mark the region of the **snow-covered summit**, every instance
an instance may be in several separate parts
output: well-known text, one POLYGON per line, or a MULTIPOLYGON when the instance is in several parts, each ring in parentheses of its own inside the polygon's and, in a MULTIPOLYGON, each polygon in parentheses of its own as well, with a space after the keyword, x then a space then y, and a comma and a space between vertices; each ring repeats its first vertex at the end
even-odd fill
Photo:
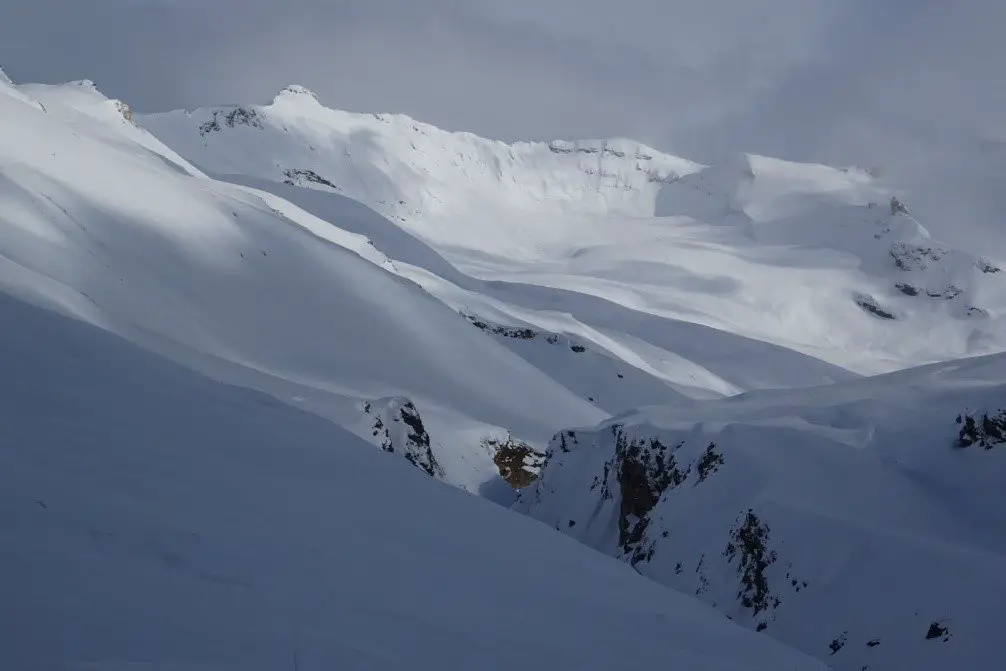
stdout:
POLYGON ((289 100, 296 100, 302 103, 306 101, 311 101, 318 102, 317 94, 302 85, 293 84, 285 87, 277 94, 273 101, 273 105, 280 101, 289 100))
MULTIPOLYGON (((484 139, 468 133, 451 133, 397 114, 358 114, 325 108, 303 87, 291 86, 283 90, 270 104, 198 109, 142 116, 143 125, 204 168, 219 175, 239 174, 331 190, 359 199, 398 222, 421 222, 438 213, 471 214, 500 207, 599 213, 650 215, 660 184, 698 168, 696 164, 627 140, 586 140, 570 142, 519 142, 510 144, 484 139)), ((473 242, 471 235, 492 235, 490 228, 472 222, 469 233, 454 243, 473 242)), ((437 231, 420 229, 432 236, 437 231)))
MULTIPOLYGON (((439 129, 404 116, 355 114, 326 108, 309 94, 282 93, 272 104, 200 109, 142 116, 139 123, 210 173, 262 180, 347 196, 366 204, 433 248, 463 274, 483 280, 540 286, 581 294, 663 320, 694 323, 789 348, 859 373, 882 372, 914 364, 1001 351, 1006 345, 1000 322, 1006 315, 1006 274, 996 272, 1001 263, 932 239, 900 194, 865 170, 791 162, 741 153, 713 166, 703 166, 624 139, 505 143, 439 129)), ((403 272, 460 310, 509 313, 512 322, 555 331, 556 321, 536 308, 529 314, 527 301, 485 307, 468 292, 402 266, 403 272)), ((618 338, 623 358, 658 368, 652 346, 660 347, 663 362, 675 355, 650 335, 636 332, 618 338)), ((593 324, 577 315, 576 336, 611 351, 593 324)), ((721 394, 730 385, 698 383, 721 394)), ((674 372, 663 379, 687 384, 686 377, 674 372)))

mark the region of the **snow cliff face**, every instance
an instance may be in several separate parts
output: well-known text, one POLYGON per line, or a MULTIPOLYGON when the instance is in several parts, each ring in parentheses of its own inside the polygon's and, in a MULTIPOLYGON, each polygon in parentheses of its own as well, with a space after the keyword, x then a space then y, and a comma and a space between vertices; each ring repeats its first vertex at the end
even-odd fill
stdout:
POLYGON ((738 398, 639 411, 611 419, 597 428, 560 432, 551 443, 540 480, 522 494, 516 508, 593 547, 630 563, 643 575, 712 604, 730 618, 816 656, 839 669, 886 668, 989 668, 999 656, 994 615, 1006 593, 1001 482, 1006 475, 1003 413, 1005 357, 998 355, 798 392, 754 392, 738 398))

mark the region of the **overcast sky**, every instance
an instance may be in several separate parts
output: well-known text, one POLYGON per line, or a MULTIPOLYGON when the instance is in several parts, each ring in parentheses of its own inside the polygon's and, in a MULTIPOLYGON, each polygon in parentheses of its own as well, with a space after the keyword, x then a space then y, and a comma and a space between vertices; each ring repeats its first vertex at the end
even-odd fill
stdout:
POLYGON ((146 112, 227 102, 265 102, 285 84, 300 83, 317 92, 324 103, 349 110, 403 112, 442 127, 506 139, 625 136, 706 162, 730 150, 759 152, 797 159, 879 165, 931 215, 945 220, 967 204, 967 217, 987 228, 1003 218, 1006 166, 1006 0, 0 0, 0 64, 15 81, 94 80, 104 92, 146 112))

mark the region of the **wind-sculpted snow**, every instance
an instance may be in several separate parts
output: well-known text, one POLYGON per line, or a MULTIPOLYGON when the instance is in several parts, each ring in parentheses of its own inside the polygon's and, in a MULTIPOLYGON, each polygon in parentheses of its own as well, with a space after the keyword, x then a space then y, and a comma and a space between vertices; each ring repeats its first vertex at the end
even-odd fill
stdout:
POLYGON ((904 199, 866 172, 742 155, 708 168, 623 140, 506 144, 437 129, 401 116, 353 114, 326 109, 303 87, 287 87, 272 103, 140 116, 89 83, 16 87, 0 77, 0 310, 10 327, 0 337, 12 390, 1 409, 4 574, 18 576, 0 655, 23 667, 334 668, 820 668, 772 641, 772 636, 841 669, 994 667, 1005 581, 1006 361, 1000 355, 861 379, 866 374, 1004 348, 1005 275, 1002 263, 932 239, 904 199), (443 482, 509 506, 521 490, 516 508, 690 596, 680 597, 530 520, 443 486, 443 482), (755 632, 746 632, 689 598, 699 598, 755 632))
POLYGON ((382 453, 329 422, 258 393, 214 382, 91 326, 0 296, 0 360, 8 383, 0 407, 0 568, 4 582, 0 635, 0 667, 7 669, 229 669, 418 669, 557 669, 666 668, 682 664, 691 669, 821 669, 814 661, 727 622, 698 601, 655 586, 632 571, 505 509, 437 483, 394 455, 382 453))
POLYGON ((720 396, 753 388, 809 385, 856 377, 848 371, 786 348, 680 320, 664 318, 627 307, 614 300, 568 290, 509 281, 485 281, 464 274, 430 246, 364 206, 340 195, 245 177, 231 178, 237 183, 270 191, 325 221, 338 221, 340 226, 373 241, 375 246, 394 260, 395 272, 412 280, 457 311, 479 328, 574 392, 609 413, 678 398, 720 396), (539 335, 531 338, 510 337, 528 331, 539 335))
POLYGON ((648 331, 612 332, 562 292, 591 297, 608 312, 627 310, 667 321, 697 324, 791 349, 857 373, 870 374, 940 360, 1001 351, 1006 345, 1001 319, 1006 309, 1006 275, 994 271, 1002 264, 933 239, 889 186, 859 168, 841 169, 742 155, 707 168, 623 139, 504 144, 463 133, 448 133, 402 116, 353 114, 325 108, 307 91, 295 86, 280 93, 271 104, 211 108, 143 116, 139 122, 199 166, 222 178, 273 182, 265 188, 302 202, 283 187, 290 185, 317 193, 311 212, 333 208, 317 204, 340 195, 361 201, 438 253, 399 270, 454 307, 509 326, 567 333, 692 395, 722 395, 759 387, 797 386, 806 362, 795 360, 771 367, 776 373, 738 384, 719 372, 709 376, 707 360, 683 353, 688 344, 666 348, 648 331), (549 291, 550 316, 521 303, 502 283, 549 291), (497 294, 473 286, 471 279, 492 282, 497 294), (563 325, 555 313, 571 316, 563 325))
POLYGON ((915 669, 992 668, 1000 657, 997 613, 1006 594, 1006 506, 1001 484, 1006 479, 1005 356, 995 355, 801 391, 753 392, 736 398, 641 410, 612 419, 598 427, 560 432, 552 441, 540 479, 522 494, 516 508, 595 548, 629 562, 643 575, 714 605, 730 618, 818 657, 839 669, 910 668, 915 669))
POLYGON ((571 209, 582 213, 640 215, 652 214, 652 202, 662 184, 699 167, 695 164, 627 140, 595 140, 504 144, 465 133, 449 133, 402 115, 349 113, 326 108, 304 87, 294 86, 282 90, 270 104, 210 108, 142 116, 143 125, 207 170, 222 175, 244 175, 338 192, 362 201, 396 222, 419 226, 428 237, 449 245, 497 251, 490 243, 524 244, 505 231, 493 231, 490 222, 473 222, 463 231, 433 225, 438 217, 516 208, 542 209, 559 214, 571 209))
POLYGON ((110 330, 218 378, 260 390, 345 425, 358 424, 360 400, 404 396, 424 409, 423 418, 437 441, 431 446, 449 481, 473 491, 499 477, 491 455, 478 448, 482 438, 511 430, 520 438, 543 444, 559 424, 601 420, 606 414, 478 331, 452 310, 408 280, 393 275, 394 264, 365 238, 319 219, 273 194, 213 181, 192 168, 152 136, 132 124, 87 82, 55 87, 25 87, 43 101, 48 113, 17 99, 0 95, 0 283, 12 292, 110 330))

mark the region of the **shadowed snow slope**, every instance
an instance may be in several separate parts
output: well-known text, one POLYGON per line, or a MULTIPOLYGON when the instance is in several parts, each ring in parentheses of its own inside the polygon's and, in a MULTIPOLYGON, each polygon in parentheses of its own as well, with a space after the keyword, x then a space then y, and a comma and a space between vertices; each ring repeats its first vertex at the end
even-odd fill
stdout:
POLYGON ((904 204, 866 172, 742 155, 708 168, 624 140, 506 144, 439 130, 401 116, 352 114, 326 109, 302 87, 286 88, 272 103, 134 117, 126 104, 105 99, 90 82, 17 88, 0 76, 0 312, 0 353, 12 391, 0 406, 0 565, 14 581, 0 648, 12 668, 197 669, 434 668, 817 668, 770 637, 847 670, 989 668, 998 657, 998 612, 1005 597, 1006 359, 999 355, 860 379, 859 375, 1004 349, 1006 277, 999 263, 933 240, 904 204), (522 491, 516 508, 723 612, 670 592, 535 522, 443 485, 442 480, 507 505, 516 497, 493 461, 529 466, 514 479, 526 486, 541 465, 540 448, 554 435, 540 479, 522 491), (505 444, 532 459, 495 452, 505 444))
MULTIPOLYGON (((933 240, 902 203, 894 201, 884 185, 865 173, 743 155, 709 169, 625 140, 503 144, 462 133, 448 133, 402 116, 352 114, 324 108, 307 90, 291 86, 268 105, 212 108, 142 116, 141 123, 187 158, 214 175, 241 175, 345 195, 361 201, 429 244, 461 272, 480 279, 565 290, 668 321, 691 322, 787 347, 860 373, 884 372, 920 363, 1001 351, 1005 345, 1001 320, 1006 303, 1006 273, 997 272, 998 264, 933 240)), ((668 362, 678 353, 695 369, 706 365, 673 348, 667 353, 645 331, 597 336, 598 325, 575 312, 556 294, 551 310, 572 313, 579 335, 642 369, 665 368, 654 374, 691 395, 688 370, 668 362)), ((692 386, 716 395, 752 388, 700 370, 692 386)), ((494 306, 509 313, 511 321, 559 331, 547 315, 531 314, 514 304, 494 306)), ((437 277, 411 276, 430 291, 455 305, 461 300, 436 269, 437 277)), ((790 386, 781 372, 760 386, 790 386)), ((800 366, 773 366, 778 371, 800 366)))
POLYGON ((640 573, 711 603, 734 619, 827 661, 838 669, 909 668, 914 669, 993 668, 1001 656, 997 615, 1006 596, 1006 508, 1002 486, 1006 472, 1006 355, 993 355, 802 391, 754 392, 728 399, 649 408, 612 419, 597 428, 562 433, 553 440, 542 475, 533 488, 523 492, 517 508, 598 549, 630 561, 640 573))
POLYGON ((698 602, 653 585, 627 568, 502 508, 433 481, 403 461, 366 447, 358 438, 319 417, 290 408, 265 395, 214 382, 96 328, 0 295, 0 358, 9 390, 0 406, 0 569, 5 577, 0 633, 0 667, 12 669, 80 670, 399 669, 595 669, 685 666, 690 669, 812 669, 821 667, 769 639, 746 632, 698 602))

